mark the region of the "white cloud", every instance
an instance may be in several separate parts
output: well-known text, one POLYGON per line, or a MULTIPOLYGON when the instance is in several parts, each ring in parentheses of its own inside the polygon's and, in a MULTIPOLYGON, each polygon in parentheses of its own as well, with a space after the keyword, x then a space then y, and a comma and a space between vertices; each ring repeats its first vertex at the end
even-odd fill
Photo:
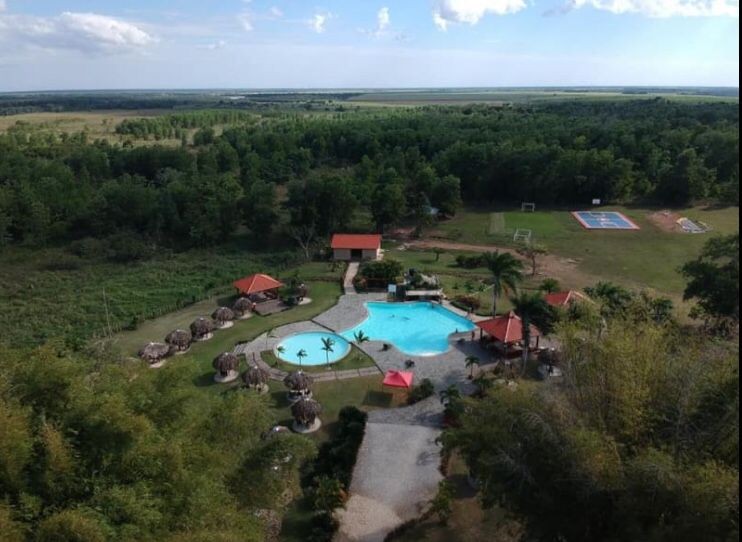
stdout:
POLYGON ((326 29, 326 25, 329 20, 333 18, 333 14, 326 12, 321 13, 315 13, 313 17, 307 22, 309 26, 314 32, 319 33, 324 33, 326 29))
POLYGON ((7 5, 5 0, 0 0, 0 12, 4 12, 7 6, 7 5))
POLYGON ((282 10, 276 6, 274 6, 270 8, 269 13, 270 16, 275 19, 282 18, 284 14, 282 10))
POLYGON ((93 13, 83 13, 65 12, 57 16, 45 17, 6 14, 0 15, 0 43, 8 47, 38 47, 46 49, 63 49, 94 53, 112 53, 143 49, 157 41, 155 37, 135 24, 116 18, 93 13))
POLYGON ((223 49, 227 46, 227 42, 224 40, 218 40, 218 41, 201 46, 201 48, 209 50, 218 50, 223 49))
POLYGON ((382 7, 377 14, 377 32, 380 33, 385 31, 389 27, 391 20, 390 15, 390 11, 388 7, 382 7))
POLYGON ((514 13, 526 8, 527 4, 525 0, 435 0, 432 14, 434 23, 440 30, 446 30, 451 23, 466 23, 470 25, 475 25, 487 14, 502 15, 514 13))
POLYGON ((665 18, 678 16, 683 17, 710 17, 714 16, 739 17, 739 0, 571 0, 567 8, 577 9, 587 6, 617 14, 635 13, 658 18, 665 18))
POLYGON ((239 23, 243 30, 247 32, 251 32, 254 28, 251 14, 247 12, 242 12, 244 13, 239 14, 237 18, 239 23))

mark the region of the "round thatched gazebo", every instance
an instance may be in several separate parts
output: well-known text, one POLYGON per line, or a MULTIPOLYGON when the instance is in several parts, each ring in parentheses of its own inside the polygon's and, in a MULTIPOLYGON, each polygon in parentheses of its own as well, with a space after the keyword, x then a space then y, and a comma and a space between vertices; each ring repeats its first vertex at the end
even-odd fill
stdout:
POLYGON ((213 360, 212 365, 216 372, 214 379, 216 382, 223 383, 234 381, 239 375, 238 371, 240 361, 238 356, 231 352, 224 352, 220 354, 213 360))
POLYGON ((251 365, 242 375, 242 379, 247 388, 255 390, 262 394, 269 391, 268 383, 270 376, 267 371, 255 365, 251 365))
POLYGON ((199 317, 191 323, 190 328, 194 341, 205 341, 210 339, 213 337, 214 325, 213 321, 203 317, 199 317))
POLYGON ((217 328, 222 329, 232 327, 234 324, 235 314, 230 308, 226 307, 218 307, 212 314, 212 318, 216 324, 217 328))
POLYGON ((302 371, 293 371, 288 373, 283 382, 289 390, 289 401, 296 401, 303 398, 311 398, 312 396, 311 387, 313 383, 313 379, 308 375, 302 371))
POLYGON ((233 312, 238 319, 245 319, 251 317, 251 311, 253 303, 249 298, 245 297, 239 297, 234 303, 232 307, 233 312))
POLYGON ((141 349, 139 350, 138 354, 140 358, 149 363, 150 368, 158 368, 162 366, 166 363, 166 359, 174 348, 165 343, 157 342, 150 342, 141 349))
POLYGON ((318 430, 321 426, 321 422, 318 417, 322 409, 320 403, 308 398, 301 398, 291 406, 291 411, 294 421, 292 428, 295 432, 302 433, 309 433, 318 430))
POLYGON ((176 329, 168 334, 165 338, 165 342, 169 345, 174 348, 176 355, 186 353, 190 347, 192 340, 192 335, 189 331, 181 329, 176 329))

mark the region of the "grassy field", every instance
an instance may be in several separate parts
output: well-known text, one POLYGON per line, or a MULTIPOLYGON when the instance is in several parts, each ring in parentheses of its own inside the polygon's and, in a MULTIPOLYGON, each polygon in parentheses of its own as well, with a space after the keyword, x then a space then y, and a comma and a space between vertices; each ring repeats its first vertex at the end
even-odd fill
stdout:
POLYGON ((739 209, 734 207, 720 209, 699 207, 673 211, 683 216, 703 221, 713 228, 713 232, 695 235, 663 231, 647 218, 654 210, 617 207, 609 207, 624 213, 642 228, 638 231, 587 231, 565 210, 526 212, 504 210, 505 232, 492 232, 492 210, 468 210, 445 222, 431 235, 447 241, 470 244, 514 247, 512 234, 516 228, 532 229, 534 242, 545 246, 551 255, 572 261, 577 272, 569 274, 569 269, 542 269, 543 274, 560 279, 564 284, 573 287, 583 287, 600 280, 609 280, 639 289, 649 289, 679 299, 684 288, 684 282, 678 270, 681 265, 697 256, 702 246, 712 235, 739 232, 739 209))

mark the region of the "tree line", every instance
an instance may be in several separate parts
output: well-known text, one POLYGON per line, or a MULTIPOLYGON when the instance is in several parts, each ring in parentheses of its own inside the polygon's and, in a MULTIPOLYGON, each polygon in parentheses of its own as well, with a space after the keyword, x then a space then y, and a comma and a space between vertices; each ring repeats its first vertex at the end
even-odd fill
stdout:
POLYGON ((190 144, 185 140, 180 147, 112 145, 104 141, 89 142, 85 133, 61 136, 13 129, 0 136, 0 243, 44 243, 87 236, 102 237, 122 231, 175 247, 220 243, 244 225, 261 237, 277 228, 284 210, 290 220, 284 232, 304 239, 348 228, 359 211, 370 215, 377 230, 410 218, 421 228, 429 222, 432 208, 450 216, 462 204, 505 204, 527 200, 546 205, 583 205, 598 197, 606 202, 684 205, 703 199, 738 205, 738 108, 731 103, 688 104, 657 100, 619 102, 570 102, 518 107, 425 107, 416 110, 342 113, 313 117, 284 113, 246 124, 240 112, 202 111, 127 122, 119 129, 143 137, 161 137, 189 127, 200 127, 190 144), (217 136, 210 125, 236 122, 217 136))

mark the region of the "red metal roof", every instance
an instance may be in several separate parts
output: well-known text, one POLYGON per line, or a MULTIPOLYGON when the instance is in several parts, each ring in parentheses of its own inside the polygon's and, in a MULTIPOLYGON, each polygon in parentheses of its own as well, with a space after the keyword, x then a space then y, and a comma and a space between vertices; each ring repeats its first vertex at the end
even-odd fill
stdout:
POLYGON ((233 286, 242 294, 246 295, 261 292, 278 288, 284 284, 266 274, 254 274, 238 280, 233 283, 233 286))
POLYGON ((574 301, 584 300, 588 299, 584 295, 576 291, 571 290, 567 291, 545 294, 544 299, 549 305, 557 307, 565 306, 574 301))
MULTIPOLYGON (((499 316, 485 321, 475 322, 478 327, 501 342, 506 343, 520 342, 523 338, 522 333, 523 331, 521 318, 511 311, 507 315, 499 316)), ((540 336, 540 331, 534 326, 530 324, 531 337, 540 336)))
POLYGON ((391 370, 386 373, 382 384, 385 386, 405 388, 410 388, 412 385, 414 373, 410 372, 391 370))
POLYGON ((331 242, 331 249, 356 249, 375 250, 380 248, 382 236, 379 234, 333 234, 331 242))

